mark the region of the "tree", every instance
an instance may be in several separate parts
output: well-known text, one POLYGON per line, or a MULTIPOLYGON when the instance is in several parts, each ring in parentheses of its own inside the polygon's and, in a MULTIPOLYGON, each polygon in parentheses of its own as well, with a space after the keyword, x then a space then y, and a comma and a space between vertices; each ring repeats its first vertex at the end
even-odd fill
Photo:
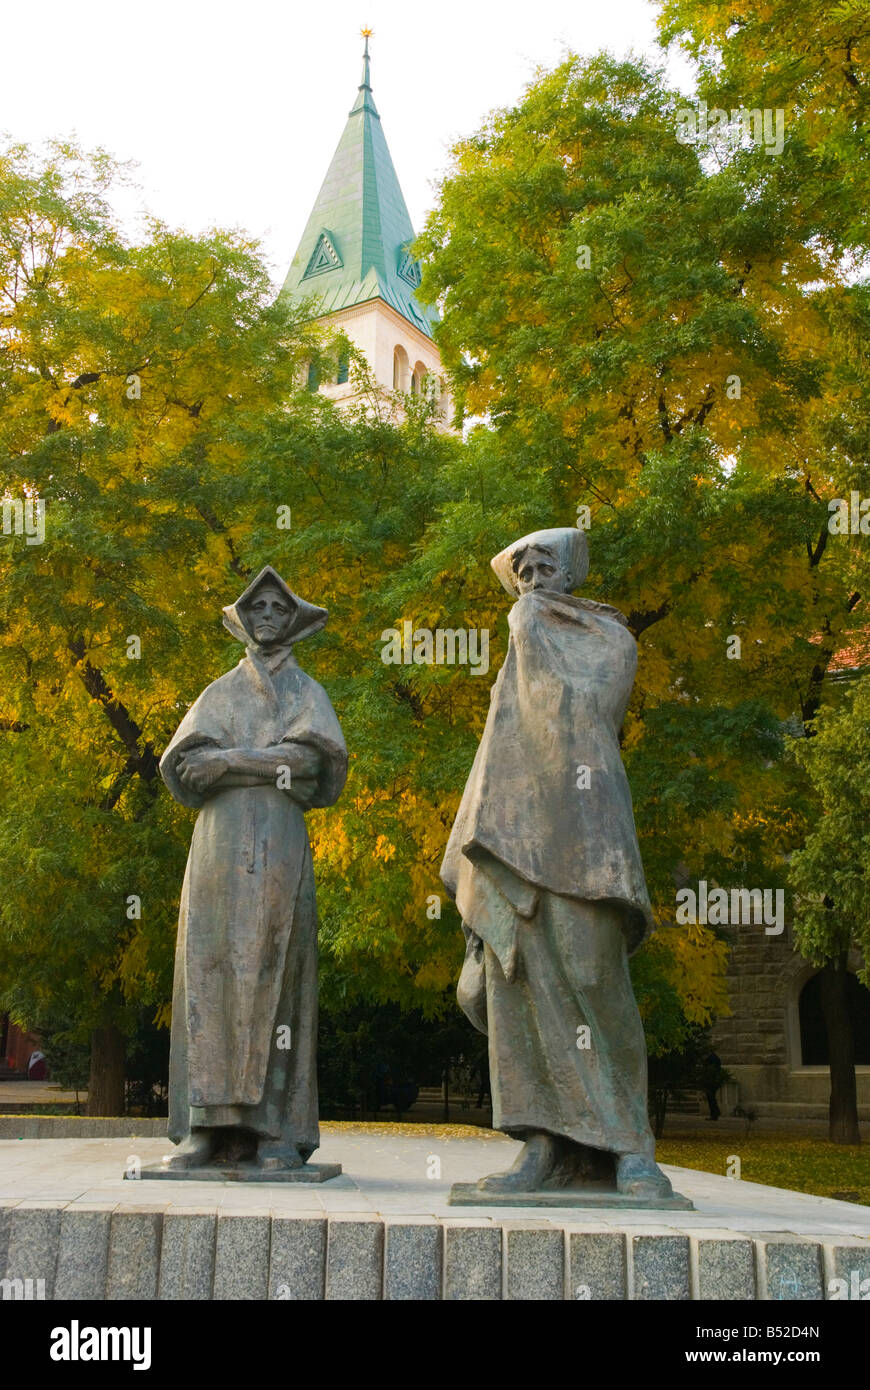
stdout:
POLYGON ((809 738, 794 741, 794 757, 806 771, 817 796, 819 813, 802 846, 792 858, 788 873, 795 893, 795 935, 800 951, 822 969, 822 1004, 828 1035, 832 1087, 829 1111, 829 1136, 834 1143, 859 1144, 854 1053, 845 994, 850 952, 856 952, 862 963, 858 973, 863 984, 870 985, 870 701, 870 679, 859 677, 839 707, 829 707, 816 718, 809 738))
POLYGON ((678 43, 698 64, 698 96, 729 111, 738 107, 780 109, 789 136, 784 161, 800 178, 803 199, 825 223, 830 236, 845 247, 870 248, 870 164, 867 159, 867 127, 870 116, 870 17, 864 0, 803 0, 799 6, 778 0, 759 5, 750 0, 659 0, 662 43, 678 43))
POLYGON ((336 349, 277 307, 257 248, 228 233, 197 241, 153 223, 142 245, 128 246, 113 223, 107 199, 119 171, 107 157, 58 146, 43 160, 16 146, 0 160, 1 387, 0 480, 10 503, 37 496, 46 503, 44 545, 10 533, 0 549, 0 665, 5 682, 0 727, 5 784, 0 855, 7 887, 0 913, 0 974, 5 1002, 19 1018, 61 1018, 75 1039, 91 1041, 90 1113, 112 1113, 123 1108, 125 1052, 144 1005, 159 1026, 169 1023, 175 920, 193 817, 164 793, 156 764, 190 700, 240 655, 221 627, 220 610, 267 560, 286 570, 297 587, 331 609, 331 627, 305 657, 339 706, 353 757, 351 780, 338 815, 311 817, 321 894, 326 999, 392 999, 441 1012, 462 954, 457 922, 427 918, 425 894, 407 896, 410 883, 430 889, 441 826, 431 767, 421 760, 413 692, 402 671, 382 663, 380 634, 394 615, 380 593, 390 568, 405 565, 432 509, 442 462, 459 444, 436 434, 426 401, 407 402, 401 430, 377 410, 347 419, 299 386, 312 359, 328 370, 336 349))
MULTIPOLYGON (((824 391, 809 413, 809 444, 819 459, 806 483, 815 496, 822 492, 844 515, 870 493, 870 395, 866 346, 870 322, 865 256, 870 244, 870 162, 867 157, 867 124, 870 113, 870 22, 866 5, 857 0, 831 6, 815 0, 796 8, 778 0, 761 7, 721 0, 663 0, 659 33, 664 44, 677 43, 696 61, 699 93, 711 106, 779 109, 786 137, 775 160, 756 153, 757 178, 793 212, 800 210, 807 246, 813 233, 841 257, 846 282, 815 294, 828 336, 830 365, 824 391), (819 486, 819 478, 836 486, 819 486)), ((831 1068, 830 1133, 839 1142, 856 1142, 859 1135, 850 1020, 845 1008, 846 952, 836 945, 850 939, 852 924, 847 917, 837 922, 842 907, 829 898, 823 992, 831 1068)), ((814 554, 832 562, 842 577, 844 603, 851 617, 843 645, 866 656, 867 555, 851 517, 849 525, 821 533, 814 554)), ((813 717, 837 696, 827 676, 837 662, 839 623, 826 603, 820 608, 816 660, 809 689, 800 701, 805 733, 814 734, 813 717)), ((819 940, 808 930, 802 908, 798 914, 797 946, 811 959, 819 959, 819 940)), ((802 822, 811 833, 824 807, 817 801, 802 822)), ((811 757, 801 766, 815 768, 811 757)))
MULTIPOLYGON (((168 1024, 177 902, 193 817, 163 793, 156 764, 183 711, 204 685, 238 660, 238 649, 221 630, 220 610, 267 560, 330 611, 330 625, 303 656, 307 669, 327 686, 352 751, 348 785, 338 807, 310 816, 323 944, 322 993, 325 1011, 340 1019, 356 1006, 393 1004, 428 1020, 448 1020, 463 949, 458 920, 437 876, 443 849, 486 713, 488 688, 505 651, 505 605, 489 575, 487 559, 512 535, 574 506, 578 491, 554 410, 546 433, 515 459, 516 433, 482 430, 467 443, 437 433, 426 401, 406 399, 400 428, 360 394, 360 409, 346 415, 300 387, 308 361, 327 367, 335 348, 276 308, 257 247, 224 232, 195 240, 154 223, 140 246, 121 238, 106 201, 117 172, 108 159, 60 146, 43 162, 15 147, 0 162, 0 251, 2 272, 0 465, 9 501, 37 495, 47 503, 44 545, 12 533, 0 551, 0 664, 5 684, 0 726, 6 796, 0 818, 0 866, 9 887, 0 911, 0 967, 4 1004, 23 1018, 51 1013, 92 1044, 91 1112, 122 1107, 126 1042, 142 1022, 168 1024), (487 630, 494 642, 488 667, 385 663, 384 632, 408 620, 414 627, 487 630)), ((695 665, 716 639, 695 616, 700 654, 684 653, 685 693, 653 669, 655 700, 642 690, 626 730, 625 757, 642 794, 638 820, 664 927, 634 970, 652 1049, 672 1047, 722 1002, 723 945, 710 930, 667 927, 673 891, 668 843, 691 848, 721 872, 765 858, 757 823, 745 815, 757 761, 777 754, 777 729, 751 687, 733 702, 730 724, 696 722, 684 756, 704 764, 656 786, 656 761, 639 759, 643 723, 693 701, 695 665)), ((716 537, 717 506, 694 481, 704 450, 693 442, 659 459, 650 445, 647 489, 632 519, 661 544, 652 563, 631 529, 608 532, 595 583, 630 592, 640 633, 655 616, 657 567, 673 560, 688 591, 678 500, 701 500, 704 525, 716 537), (638 556, 647 569, 626 581, 638 556)), ((788 800, 775 789, 768 796, 770 819, 782 818, 788 800)))
POLYGON ((701 1090, 708 1095, 716 1093, 722 1086, 733 1083, 733 1076, 720 1064, 712 1051, 708 1031, 695 1027, 685 1040, 682 1046, 651 1058, 649 1069, 649 1107, 653 1131, 657 1139, 663 1137, 668 1104, 687 1100, 689 1092, 701 1090))
MULTIPOLYGON (((692 1021, 703 1024, 723 998, 715 983, 724 948, 704 927, 673 928, 675 874, 736 886, 750 883, 785 886, 784 854, 795 846, 809 789, 784 757, 783 725, 796 715, 809 722, 821 706, 829 664, 863 625, 854 551, 828 531, 828 503, 868 474, 857 444, 856 353, 834 327, 860 312, 834 243, 793 178, 788 199, 752 150, 738 150, 723 163, 679 140, 676 113, 685 100, 644 63, 570 57, 553 72, 541 74, 514 108, 494 113, 477 134, 459 144, 418 250, 428 258, 422 293, 444 305, 438 344, 456 383, 460 411, 488 416, 504 476, 470 470, 461 517, 466 528, 477 500, 495 549, 518 531, 579 519, 591 528, 592 569, 586 591, 623 609, 640 646, 640 668, 623 742, 644 860, 661 929, 647 950, 670 957, 670 978, 696 1007, 692 1021), (829 440, 845 404, 856 423, 850 448, 832 452, 829 440)), ((429 545, 444 569, 454 514, 446 509, 430 529, 429 545)))
POLYGON ((0 666, 3 672, 2 750, 5 787, 0 855, 7 889, 0 914, 0 969, 9 1006, 22 1016, 54 1011, 91 1037, 90 1113, 123 1113, 124 1041, 140 1002, 167 1018, 174 905, 166 887, 183 873, 185 821, 160 792, 157 757, 201 673, 209 635, 216 630, 228 580, 240 586, 248 572, 238 555, 242 536, 276 512, 271 489, 254 496, 243 519, 236 514, 256 444, 255 427, 292 395, 305 345, 295 325, 272 307, 269 281, 252 245, 220 232, 198 241, 152 222, 142 245, 129 246, 114 224, 105 196, 119 171, 108 157, 57 144, 42 159, 15 145, 0 156, 0 479, 10 519, 0 552, 0 666), (25 505, 44 509, 44 537, 25 536, 19 524, 25 505))

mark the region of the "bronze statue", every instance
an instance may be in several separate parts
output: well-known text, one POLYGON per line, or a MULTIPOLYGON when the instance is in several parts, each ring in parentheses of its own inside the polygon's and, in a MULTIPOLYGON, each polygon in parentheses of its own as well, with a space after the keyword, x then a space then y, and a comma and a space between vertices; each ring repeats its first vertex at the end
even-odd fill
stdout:
POLYGON ((319 1144, 316 1068, 317 996, 317 922, 313 868, 304 812, 335 803, 346 780, 347 754, 339 724, 324 689, 298 667, 293 647, 326 625, 327 612, 298 598, 270 566, 265 566, 233 606, 224 609, 224 625, 247 649, 237 667, 208 686, 187 713, 161 760, 160 771, 175 800, 201 810, 194 829, 180 905, 170 1056, 170 1137, 179 1147, 168 1165, 173 1170, 242 1163, 274 1173, 300 1169, 319 1144))
POLYGON ((441 875, 462 916, 468 949, 457 996, 473 1025, 488 1034, 494 1126, 525 1143, 511 1170, 482 1179, 477 1189, 495 1194, 598 1185, 629 1198, 664 1201, 673 1198, 671 1184, 654 1162, 654 1141, 647 1114, 647 1061, 643 1028, 629 977, 628 960, 653 925, 618 737, 637 669, 636 645, 623 616, 612 607, 573 596, 589 570, 585 533, 572 527, 528 534, 492 559, 493 570, 512 597, 509 650, 493 689, 488 719, 447 846, 441 875))

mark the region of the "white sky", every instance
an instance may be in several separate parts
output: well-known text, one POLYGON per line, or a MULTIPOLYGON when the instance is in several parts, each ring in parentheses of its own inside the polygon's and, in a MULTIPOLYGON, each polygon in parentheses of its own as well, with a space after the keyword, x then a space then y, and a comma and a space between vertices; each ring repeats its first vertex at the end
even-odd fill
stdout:
MULTIPOLYGON (((437 4, 409 4, 407 0, 233 0, 90 0, 82 6, 62 0, 6 6, 0 34, 3 47, 0 92, 0 131, 28 143, 75 134, 86 148, 101 145, 119 158, 136 160, 138 190, 116 203, 128 219, 145 206, 170 224, 198 234, 213 226, 242 227, 261 240, 277 283, 285 274, 353 102, 361 71, 361 26, 372 27, 372 90, 416 231, 434 202, 433 181, 446 166, 451 141, 474 130, 489 109, 516 102, 537 65, 553 66, 568 48, 588 55, 605 47, 622 56, 630 49, 655 55, 655 7, 647 0, 439 0, 437 4)), ((688 87, 688 68, 672 65, 671 78, 688 87)))

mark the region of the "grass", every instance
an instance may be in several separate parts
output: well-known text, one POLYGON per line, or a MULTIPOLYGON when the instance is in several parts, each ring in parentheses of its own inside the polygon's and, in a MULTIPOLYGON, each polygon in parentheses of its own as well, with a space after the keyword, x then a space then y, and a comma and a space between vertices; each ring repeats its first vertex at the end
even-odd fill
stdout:
POLYGON ((500 1140, 506 1136, 487 1128, 463 1123, 424 1123, 389 1121, 348 1121, 320 1120, 321 1132, 342 1132, 379 1135, 388 1137, 405 1135, 416 1138, 429 1137, 436 1139, 466 1138, 500 1140))
POLYGON ((740 1179, 820 1196, 870 1205, 870 1146, 840 1146, 821 1138, 783 1132, 775 1134, 745 1136, 733 1133, 709 1138, 692 1133, 668 1135, 656 1144, 656 1157, 660 1162, 727 1176, 729 1157, 735 1155, 740 1159, 740 1179))
POLYGON ((45 1117, 76 1117, 77 1113, 74 1101, 68 1103, 46 1104, 38 1104, 26 1105, 23 1109, 15 1110, 0 1108, 0 1116, 20 1118, 45 1117))

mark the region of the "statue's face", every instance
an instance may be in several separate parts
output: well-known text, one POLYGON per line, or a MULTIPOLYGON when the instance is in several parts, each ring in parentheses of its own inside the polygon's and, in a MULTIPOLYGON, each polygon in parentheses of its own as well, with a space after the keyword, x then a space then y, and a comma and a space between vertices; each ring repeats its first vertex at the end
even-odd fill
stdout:
POLYGON ((546 590, 567 593, 574 587, 572 574, 559 563, 556 557, 546 551, 530 548, 523 556, 516 572, 517 589, 520 595, 537 590, 546 590))
POLYGON ((292 607, 286 596, 274 587, 265 586, 257 592, 248 609, 250 620, 257 642, 265 646, 280 644, 286 637, 291 625, 293 614, 292 607))

